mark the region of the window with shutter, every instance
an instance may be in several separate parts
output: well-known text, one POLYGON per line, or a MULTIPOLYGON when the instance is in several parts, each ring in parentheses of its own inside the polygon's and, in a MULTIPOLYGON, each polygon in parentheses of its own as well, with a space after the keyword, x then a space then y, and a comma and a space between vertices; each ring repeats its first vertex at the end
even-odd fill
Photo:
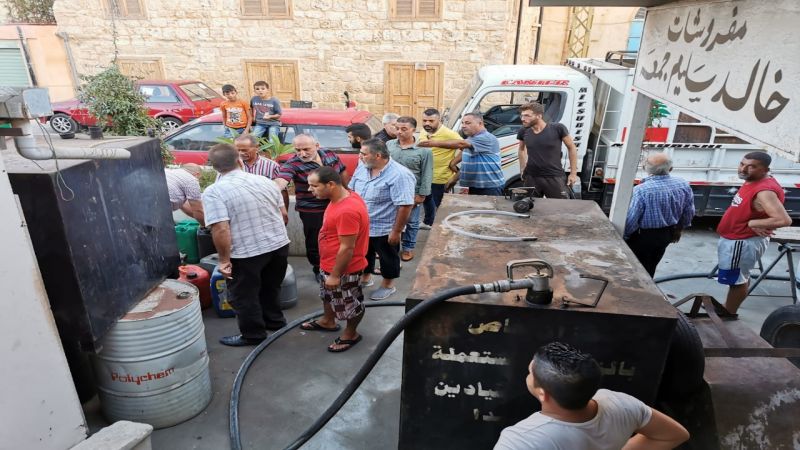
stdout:
POLYGON ((242 14, 246 16, 251 16, 263 18, 290 18, 292 14, 292 9, 291 0, 241 0, 242 10, 242 14))
POLYGON ((443 0, 391 0, 391 17, 394 19, 440 19, 441 15, 441 4, 443 0))
POLYGON ((139 19, 145 17, 145 9, 142 0, 107 0, 106 4, 107 10, 118 18, 125 19, 139 19))

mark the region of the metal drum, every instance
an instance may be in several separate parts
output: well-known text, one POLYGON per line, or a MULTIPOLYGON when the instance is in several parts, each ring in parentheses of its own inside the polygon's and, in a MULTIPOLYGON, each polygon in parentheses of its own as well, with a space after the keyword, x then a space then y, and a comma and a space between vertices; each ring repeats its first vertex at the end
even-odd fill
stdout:
POLYGON ((287 265, 286 273, 281 285, 281 290, 279 298, 280 306, 282 310, 293 308, 297 303, 298 293, 296 279, 293 267, 291 265, 287 265))
POLYGON ((197 287, 184 282, 167 279, 152 291, 113 327, 100 342, 102 350, 92 358, 103 412, 109 421, 128 420, 150 424, 156 428, 168 427, 187 420, 201 412, 210 402, 212 394, 205 338, 197 287))

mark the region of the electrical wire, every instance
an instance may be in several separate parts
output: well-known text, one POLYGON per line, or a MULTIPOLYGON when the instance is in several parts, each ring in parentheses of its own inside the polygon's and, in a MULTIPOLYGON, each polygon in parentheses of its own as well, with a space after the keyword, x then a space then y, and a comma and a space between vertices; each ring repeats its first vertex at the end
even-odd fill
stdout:
POLYGON ((74 191, 69 187, 64 179, 60 169, 58 160, 54 146, 52 142, 52 138, 49 133, 39 121, 34 119, 34 121, 38 126, 42 132, 46 143, 47 143, 50 150, 55 164, 56 172, 56 185, 59 190, 59 194, 62 200, 66 202, 72 201, 75 197, 74 191), (69 198, 65 197, 64 192, 64 188, 70 193, 69 198))
POLYGON ((535 241, 538 239, 534 236, 516 236, 512 237, 502 236, 483 235, 471 232, 450 223, 451 218, 468 215, 483 214, 498 215, 522 218, 530 218, 530 214, 522 214, 496 210, 471 210, 453 213, 449 215, 444 219, 443 224, 458 234, 465 236, 483 240, 497 241, 502 242, 516 242, 535 241))

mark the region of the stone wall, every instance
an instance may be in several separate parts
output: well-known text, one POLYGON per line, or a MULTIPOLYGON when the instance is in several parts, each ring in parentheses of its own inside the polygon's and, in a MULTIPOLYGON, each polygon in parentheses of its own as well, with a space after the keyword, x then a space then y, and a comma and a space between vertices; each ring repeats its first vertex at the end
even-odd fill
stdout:
MULTIPOLYGON (((388 0, 294 0, 292 19, 257 19, 241 17, 239 0, 194 0, 190 9, 187 3, 143 0, 147 18, 114 20, 119 58, 161 58, 165 78, 203 80, 216 89, 226 82, 245 89, 244 60, 295 60, 298 66, 300 99, 313 101, 316 107, 343 109, 342 91, 348 90, 360 107, 381 115, 384 102, 384 71, 386 62, 413 62, 444 63, 443 106, 449 105, 481 65, 513 62, 518 0, 443 0, 442 20, 428 21, 390 20, 388 0)), ((59 30, 69 34, 79 73, 89 74, 108 64, 113 59, 112 23, 104 5, 107 0, 56 0, 54 8, 59 30)), ((531 24, 539 8, 525 7, 518 63, 528 63, 535 31, 531 24)))

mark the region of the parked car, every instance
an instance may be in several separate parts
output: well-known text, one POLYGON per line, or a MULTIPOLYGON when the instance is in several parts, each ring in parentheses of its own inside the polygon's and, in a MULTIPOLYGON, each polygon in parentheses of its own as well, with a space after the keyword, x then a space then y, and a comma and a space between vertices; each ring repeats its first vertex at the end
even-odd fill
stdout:
MULTIPOLYGON (((200 81, 186 81, 142 80, 136 82, 137 90, 146 97, 145 106, 150 116, 159 119, 165 131, 171 131, 179 127, 183 124, 211 112, 220 105, 223 99, 218 93, 200 81)), ((52 103, 54 115, 41 119, 44 124, 49 119, 51 128, 59 134, 75 133, 86 127, 96 125, 97 119, 90 115, 85 105, 76 99, 52 103)))
MULTIPOLYGON (((281 118, 281 126, 279 136, 281 142, 290 144, 295 136, 302 133, 314 136, 322 147, 335 151, 347 166, 347 170, 351 175, 358 163, 358 150, 352 148, 347 137, 346 127, 355 123, 366 123, 374 133, 382 128, 381 121, 368 111, 348 110, 332 110, 297 108, 284 108, 281 118)), ((220 112, 214 112, 184 125, 167 136, 164 141, 173 154, 177 163, 197 163, 202 165, 206 163, 208 150, 214 145, 220 143, 217 139, 223 135, 222 119, 220 112)), ((278 161, 288 159, 292 155, 283 155, 278 161)))

